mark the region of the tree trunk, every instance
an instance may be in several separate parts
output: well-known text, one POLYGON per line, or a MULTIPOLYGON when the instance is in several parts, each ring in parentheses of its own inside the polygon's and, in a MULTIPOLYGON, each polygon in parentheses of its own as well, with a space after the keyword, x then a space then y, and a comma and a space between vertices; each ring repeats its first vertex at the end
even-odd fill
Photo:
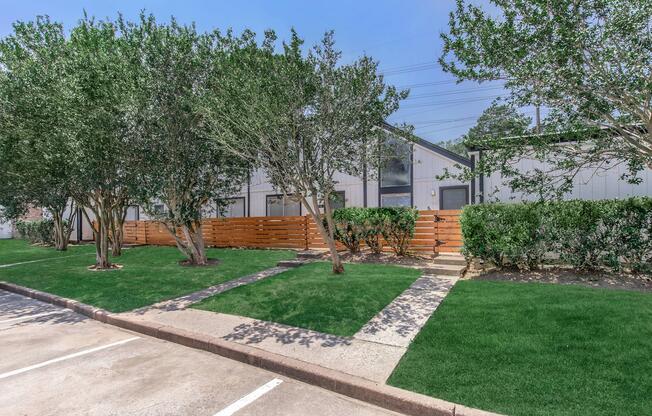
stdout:
POLYGON ((176 226, 169 224, 165 224, 170 233, 175 240, 177 248, 186 256, 190 264, 200 266, 208 265, 208 261, 205 250, 205 246, 203 237, 201 221, 197 221, 189 224, 184 224, 180 227, 184 238, 180 238, 176 233, 176 226))
POLYGON ((105 210, 107 209, 102 209, 98 218, 102 219, 98 221, 99 237, 99 249, 96 253, 96 269, 107 269, 111 268, 111 263, 109 259, 109 243, 110 213, 105 210))
POLYGON ((123 245, 124 237, 123 229, 128 207, 119 206, 114 208, 110 214, 111 221, 110 230, 110 240, 111 244, 112 256, 115 257, 121 256, 121 250, 123 245))
MULTIPOLYGON (((344 268, 335 243, 334 236, 334 226, 332 217, 332 213, 330 213, 330 206, 326 200, 324 204, 326 212, 325 215, 329 229, 328 230, 324 227, 318 206, 318 201, 317 196, 313 194, 312 198, 314 209, 311 209, 307 203, 305 204, 310 212, 320 232, 330 251, 332 264, 332 270, 334 274, 340 274, 344 272, 344 268)), ((301 198, 306 202, 305 198, 301 198)))
POLYGON ((58 251, 66 251, 68 246, 69 239, 69 235, 67 232, 67 226, 64 221, 62 213, 54 210, 52 210, 53 221, 54 225, 54 237, 55 249, 58 251))
MULTIPOLYGON (((106 200, 100 197, 94 201, 94 206, 90 207, 95 215, 95 225, 92 227, 95 241, 96 251, 96 256, 95 269, 111 269, 111 263, 109 259, 109 233, 110 219, 109 214, 105 208, 106 206, 106 200)), ((82 211, 87 220, 91 224, 93 224, 85 208, 82 211)))

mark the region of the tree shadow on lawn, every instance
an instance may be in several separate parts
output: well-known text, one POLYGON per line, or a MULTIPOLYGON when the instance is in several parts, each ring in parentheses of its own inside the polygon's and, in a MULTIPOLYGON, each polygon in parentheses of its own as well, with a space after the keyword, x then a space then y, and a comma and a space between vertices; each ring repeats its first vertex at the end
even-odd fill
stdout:
POLYGON ((304 346, 308 348, 314 344, 318 344, 322 347, 329 347, 346 346, 351 345, 351 338, 322 333, 310 330, 275 323, 266 321, 256 321, 250 324, 241 324, 235 327, 231 333, 222 337, 224 340, 230 341, 243 342, 247 344, 255 344, 263 342, 270 338, 283 345, 296 344, 304 346))

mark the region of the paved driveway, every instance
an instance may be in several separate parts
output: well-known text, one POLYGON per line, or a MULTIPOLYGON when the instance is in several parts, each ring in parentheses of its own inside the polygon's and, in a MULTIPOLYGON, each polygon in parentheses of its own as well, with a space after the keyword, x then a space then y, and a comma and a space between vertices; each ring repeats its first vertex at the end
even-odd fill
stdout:
POLYGON ((68 310, 0 290, 0 415, 205 415, 209 416, 246 415, 363 415, 376 416, 397 414, 337 394, 209 353, 192 349, 127 331, 94 321, 68 310))

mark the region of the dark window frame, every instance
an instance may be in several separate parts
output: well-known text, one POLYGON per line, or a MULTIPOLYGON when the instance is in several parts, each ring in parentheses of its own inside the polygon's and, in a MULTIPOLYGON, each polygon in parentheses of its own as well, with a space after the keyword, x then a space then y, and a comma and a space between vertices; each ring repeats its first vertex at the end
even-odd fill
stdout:
MULTIPOLYGON (((267 194, 265 198, 265 205, 266 209, 265 216, 270 216, 269 213, 269 207, 267 202, 269 197, 274 197, 284 199, 282 198, 287 197, 283 194, 267 194)), ((296 201, 299 205, 299 216, 303 215, 302 209, 302 205, 300 201, 296 201)), ((282 215, 285 216, 287 215, 282 215)))
POLYGON ((447 190, 458 189, 464 189, 465 191, 465 197, 466 201, 465 205, 469 205, 469 186, 467 185, 453 185, 449 186, 440 186, 439 189, 439 209, 443 211, 443 191, 447 190))
POLYGON ((379 166, 378 171, 378 179, 377 183, 378 187, 378 207, 382 206, 381 199, 382 201, 382 195, 391 194, 410 194, 410 206, 414 208, 414 162, 415 148, 414 144, 410 144, 410 185, 396 186, 389 186, 383 187, 381 186, 382 180, 382 170, 379 166))
POLYGON ((409 207, 413 207, 413 194, 409 192, 393 192, 389 193, 384 193, 380 195, 379 196, 379 207, 384 207, 382 203, 382 197, 384 196, 388 196, 405 195, 409 195, 410 199, 410 203, 409 207))
MULTIPOLYGON (((227 201, 236 200, 242 200, 243 202, 243 213, 242 217, 230 217, 233 218, 242 218, 247 217, 247 209, 246 202, 247 198, 243 196, 240 196, 236 197, 223 198, 221 199, 227 201)), ((224 217, 220 216, 218 204, 216 202, 216 206, 215 204, 217 218, 230 218, 228 217, 224 217)))

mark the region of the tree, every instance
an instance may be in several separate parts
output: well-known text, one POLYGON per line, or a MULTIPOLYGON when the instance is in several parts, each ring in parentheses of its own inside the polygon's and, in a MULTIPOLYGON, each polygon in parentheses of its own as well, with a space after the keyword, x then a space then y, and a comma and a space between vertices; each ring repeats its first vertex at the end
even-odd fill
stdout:
POLYGON ((315 47, 304 58, 301 48, 302 42, 293 31, 290 43, 284 44, 283 54, 274 55, 269 35, 260 52, 247 55, 234 66, 241 68, 240 85, 234 83, 223 85, 234 98, 230 108, 213 110, 217 140, 222 141, 232 154, 245 159, 264 170, 272 184, 285 195, 302 203, 311 215, 330 251, 334 273, 338 274, 344 271, 334 240, 334 227, 331 204, 336 186, 335 171, 362 177, 365 168, 373 172, 381 160, 380 155, 385 146, 378 146, 378 140, 382 133, 377 127, 392 113, 398 109, 399 100, 408 95, 384 84, 383 78, 377 72, 377 63, 367 56, 351 64, 339 65, 340 53, 335 50, 332 32, 327 32, 321 44, 315 47))
POLYGON ((111 21, 99 21, 85 16, 71 32, 69 43, 70 52, 66 72, 72 79, 71 96, 68 101, 72 138, 71 194, 89 222, 94 221, 93 231, 96 244, 96 269, 109 269, 113 267, 109 258, 109 247, 112 242, 114 255, 118 255, 121 243, 120 234, 111 231, 121 230, 137 179, 134 167, 139 165, 142 154, 135 152, 131 145, 136 136, 134 103, 137 92, 133 52, 134 48, 128 44, 128 38, 120 35, 118 24, 111 21))
POLYGON ((462 80, 504 80, 515 104, 545 106, 564 116, 571 133, 527 137, 507 143, 493 138, 484 142, 484 147, 492 150, 496 157, 481 162, 476 173, 486 173, 513 159, 536 157, 550 167, 524 174, 514 173, 514 184, 525 190, 545 192, 544 188, 565 192, 572 184, 572 178, 582 169, 609 169, 619 164, 627 164, 629 170, 628 181, 640 181, 636 174, 646 167, 652 168, 652 32, 649 27, 652 20, 652 1, 602 0, 577 1, 573 0, 492 0, 498 11, 488 12, 463 0, 458 0, 456 10, 451 13, 449 32, 442 34, 444 46, 440 62, 445 70, 462 80))
POLYGON ((13 25, 14 33, 0 41, 0 127, 0 203, 4 208, 4 216, 17 219, 32 206, 44 207, 52 217, 54 226, 54 242, 57 250, 66 250, 76 212, 70 196, 69 188, 71 155, 68 145, 70 138, 66 104, 69 97, 69 80, 66 76, 65 63, 67 56, 67 45, 62 26, 51 21, 46 17, 39 17, 33 22, 18 22, 13 25))
POLYGON ((250 44, 255 40, 247 33, 239 40, 228 34, 224 37, 218 33, 198 34, 194 26, 181 26, 173 18, 170 24, 158 25, 153 16, 142 16, 139 25, 126 26, 122 31, 140 47, 139 60, 142 64, 142 76, 139 88, 142 100, 138 110, 138 141, 144 161, 136 170, 140 172, 138 186, 148 213, 165 225, 174 238, 179 249, 193 265, 208 265, 202 234, 202 216, 207 204, 224 205, 226 199, 240 189, 247 177, 248 163, 226 152, 220 142, 207 137, 203 127, 204 119, 201 103, 207 95, 215 102, 226 99, 213 85, 213 81, 226 79, 220 64, 239 43, 250 44), (163 202, 167 208, 163 213, 152 209, 152 200, 163 202))

